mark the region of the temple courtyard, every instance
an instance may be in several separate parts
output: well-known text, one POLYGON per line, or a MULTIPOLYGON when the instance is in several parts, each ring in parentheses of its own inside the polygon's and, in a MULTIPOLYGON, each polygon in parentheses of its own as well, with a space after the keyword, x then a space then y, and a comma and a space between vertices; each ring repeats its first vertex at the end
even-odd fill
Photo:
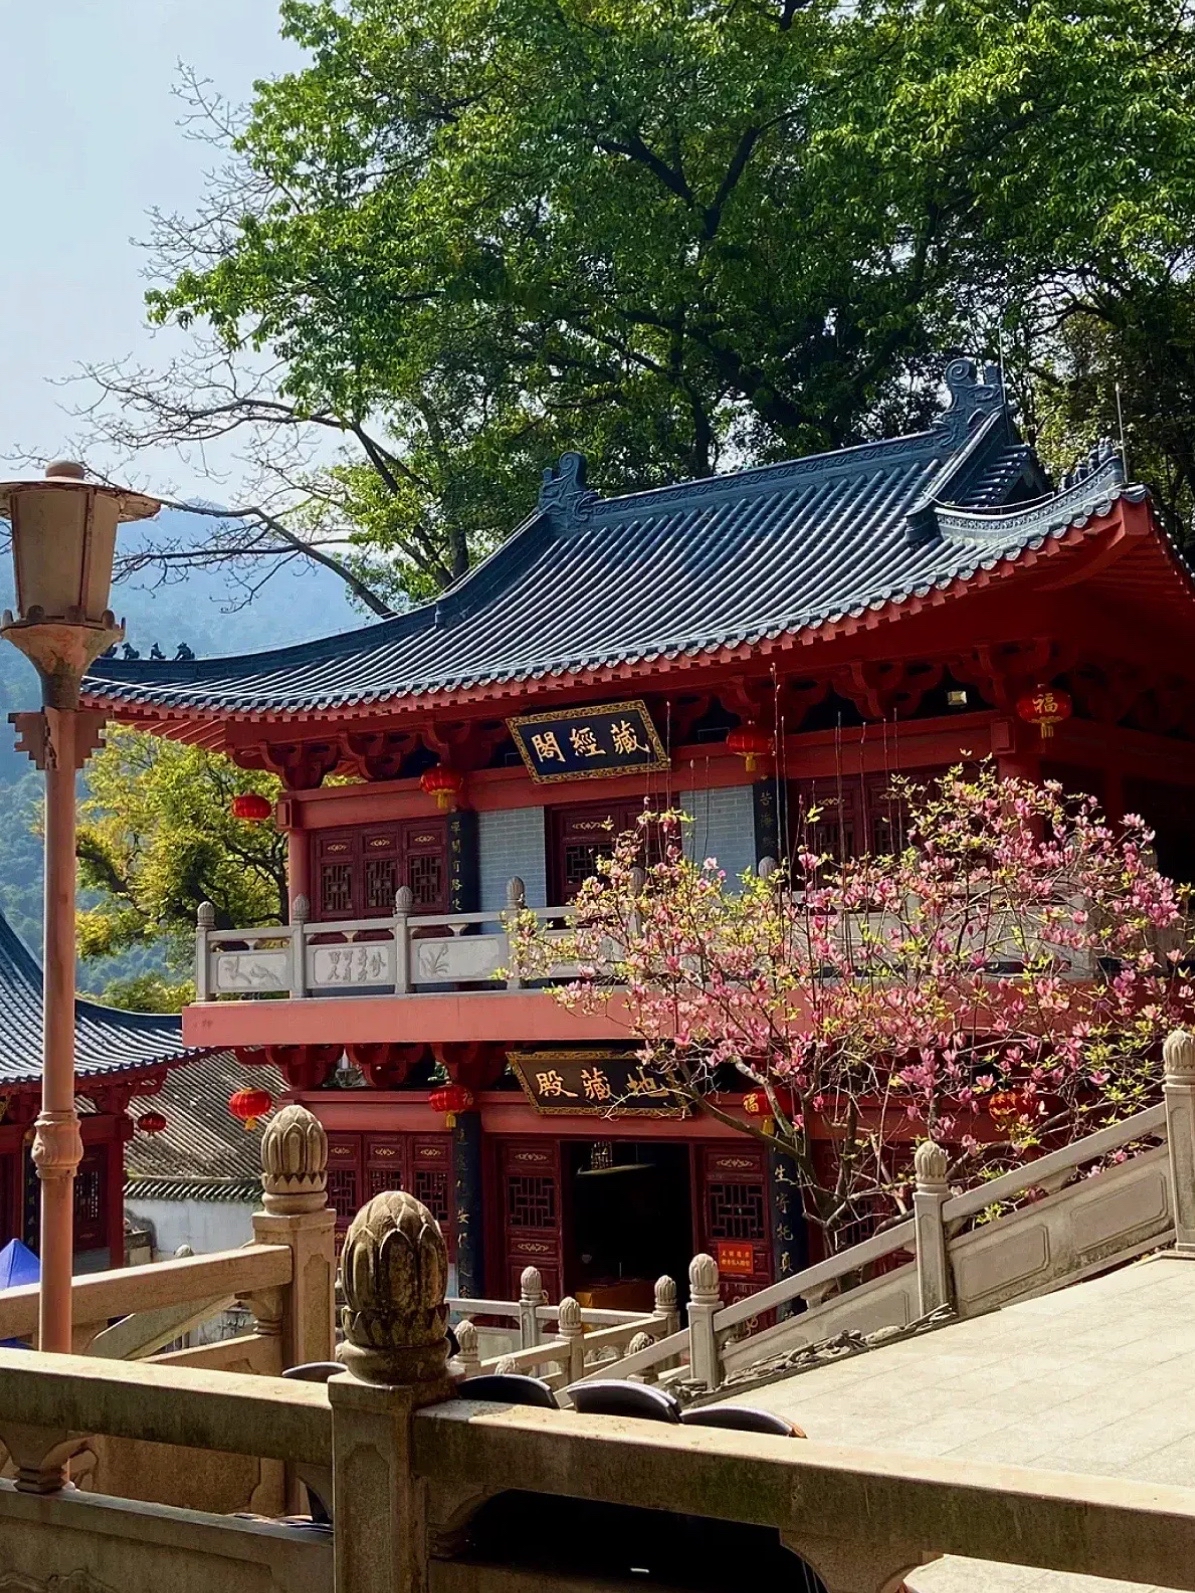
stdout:
MULTIPOLYGON (((1188 1485, 1195 1472, 1195 1260, 1168 1251, 1075 1286, 748 1390, 739 1389, 728 1403, 746 1403, 778 1412, 801 1427, 811 1440, 927 1457, 1101 1475, 1148 1484, 1188 1485)), ((1141 1585, 947 1557, 908 1577, 909 1593, 1139 1593, 1141 1585)))

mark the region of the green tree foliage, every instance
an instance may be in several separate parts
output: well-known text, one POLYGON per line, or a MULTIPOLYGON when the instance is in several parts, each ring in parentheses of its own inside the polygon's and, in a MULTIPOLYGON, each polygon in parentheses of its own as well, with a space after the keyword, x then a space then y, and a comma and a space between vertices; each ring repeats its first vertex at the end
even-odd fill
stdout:
POLYGON ((274 388, 217 380, 172 396, 168 382, 119 388, 158 441, 210 435, 213 428, 329 427, 351 445, 338 468, 306 476, 293 519, 313 541, 350 530, 362 573, 393 596, 423 598, 453 580, 528 510, 534 473, 567 446, 583 449, 602 490, 640 488, 725 465, 835 446, 919 424, 934 412, 939 362, 960 349, 1007 355, 1010 382, 1062 456, 1085 441, 1091 414, 1107 428, 1115 372, 1125 369, 1129 425, 1152 438, 1142 464, 1166 482, 1176 515, 1189 494, 1193 371, 1189 274, 1195 200, 1195 51, 1187 0, 713 0, 284 0, 283 31, 306 52, 304 68, 258 88, 247 121, 231 135, 233 159, 196 219, 160 218, 156 318, 207 328, 219 360, 267 356, 274 388), (1152 426, 1174 392, 1184 395, 1170 427, 1152 426))
MULTIPOLYGON (((217 928, 278 922, 286 918, 286 840, 271 823, 249 823, 232 818, 229 807, 235 793, 252 790, 275 799, 280 786, 272 776, 239 770, 225 757, 121 727, 110 727, 105 744, 88 765, 89 796, 82 808, 78 840, 80 883, 99 893, 99 903, 79 914, 79 949, 84 960, 112 954, 134 946, 163 942, 169 966, 182 971, 190 965, 197 908, 205 899, 215 906, 217 928)), ((174 1001, 160 973, 116 982, 110 993, 124 1004, 147 1007, 174 1001)))

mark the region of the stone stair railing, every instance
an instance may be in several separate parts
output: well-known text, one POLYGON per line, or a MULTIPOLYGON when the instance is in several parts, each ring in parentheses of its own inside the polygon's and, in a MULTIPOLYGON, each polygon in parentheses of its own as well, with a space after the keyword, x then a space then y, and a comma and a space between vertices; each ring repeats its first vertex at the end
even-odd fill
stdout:
POLYGON ((741 1300, 722 1304, 716 1261, 705 1253, 694 1258, 689 1270, 688 1328, 664 1337, 586 1375, 682 1382, 711 1392, 748 1368, 849 1331, 862 1334, 910 1325, 945 1309, 962 1318, 1055 1289, 1169 1243, 1182 1255, 1195 1256, 1195 1036, 1177 1030, 1165 1041, 1163 1102, 976 1187, 952 1196, 946 1181, 947 1159, 945 1149, 927 1140, 915 1151, 914 1215, 868 1239, 741 1300), (906 1250, 914 1259, 863 1282, 855 1281, 877 1262, 906 1250), (1147 1146, 1082 1177, 1087 1166, 1153 1139, 1166 1143, 1147 1146), (1030 1195, 1039 1197, 976 1225, 975 1219, 991 1208, 1030 1195), (805 1304, 807 1308, 761 1329, 756 1325, 762 1316, 805 1304))
POLYGON ((175 1593, 238 1593, 249 1588, 311 1593, 562 1593, 583 1588, 632 1591, 644 1582, 636 1567, 606 1575, 594 1542, 592 1507, 617 1545, 632 1531, 649 1553, 678 1542, 742 1558, 746 1527, 751 1548, 783 1559, 784 1584, 840 1593, 882 1593, 942 1555, 1195 1591, 1195 1490, 1181 1486, 856 1449, 764 1434, 605 1417, 457 1397, 462 1368, 449 1360, 446 1246, 435 1219, 412 1195, 378 1194, 354 1219, 345 1241, 342 1370, 324 1384, 200 1369, 0 1349, 0 1435, 16 1475, 0 1481, 1 1584, 34 1592, 169 1588, 175 1593), (285 1511, 254 1500, 238 1514, 209 1514, 198 1501, 190 1456, 226 1470, 239 1461, 274 1465, 304 1484, 285 1511), (147 1450, 155 1459, 157 1491, 140 1498, 70 1485, 103 1440, 147 1450))

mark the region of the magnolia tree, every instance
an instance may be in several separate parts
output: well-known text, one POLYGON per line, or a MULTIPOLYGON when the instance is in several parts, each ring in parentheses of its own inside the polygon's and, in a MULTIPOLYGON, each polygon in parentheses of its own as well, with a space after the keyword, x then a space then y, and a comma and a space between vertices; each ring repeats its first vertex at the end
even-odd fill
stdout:
MULTIPOLYGON (((1114 831, 1091 798, 1066 796, 1058 784, 1002 779, 984 765, 975 776, 955 770, 927 787, 897 781, 904 843, 897 853, 840 860, 798 843, 791 865, 729 881, 712 858, 697 863, 686 856, 683 814, 644 812, 636 831, 619 836, 575 901, 575 921, 563 937, 523 915, 516 938, 519 972, 536 975, 571 961, 580 976, 555 991, 562 1003, 589 1010, 606 1005, 615 984, 647 1069, 690 1108, 763 1140, 789 1158, 807 1215, 835 1246, 906 1211, 913 1146, 930 1136, 950 1151, 952 1182, 971 1183, 1140 1108, 1158 1093, 1160 1041, 1193 1007, 1184 893, 1157 871, 1144 822, 1130 816, 1114 831), (747 1091, 747 1119, 727 1109, 726 1094, 747 1091)), ((818 813, 805 814, 805 835, 814 834, 818 813)))

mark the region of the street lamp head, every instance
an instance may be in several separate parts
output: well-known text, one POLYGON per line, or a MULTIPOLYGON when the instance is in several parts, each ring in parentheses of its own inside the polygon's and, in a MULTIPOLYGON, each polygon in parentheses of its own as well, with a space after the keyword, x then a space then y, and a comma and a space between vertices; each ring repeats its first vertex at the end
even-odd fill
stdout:
POLYGON ((78 683, 93 660, 123 635, 109 607, 117 526, 122 522, 153 517, 161 507, 157 499, 87 479, 83 465, 72 461, 54 461, 40 480, 0 483, 0 514, 11 522, 17 613, 5 612, 0 629, 39 669, 49 706, 71 706, 78 696, 78 683))

